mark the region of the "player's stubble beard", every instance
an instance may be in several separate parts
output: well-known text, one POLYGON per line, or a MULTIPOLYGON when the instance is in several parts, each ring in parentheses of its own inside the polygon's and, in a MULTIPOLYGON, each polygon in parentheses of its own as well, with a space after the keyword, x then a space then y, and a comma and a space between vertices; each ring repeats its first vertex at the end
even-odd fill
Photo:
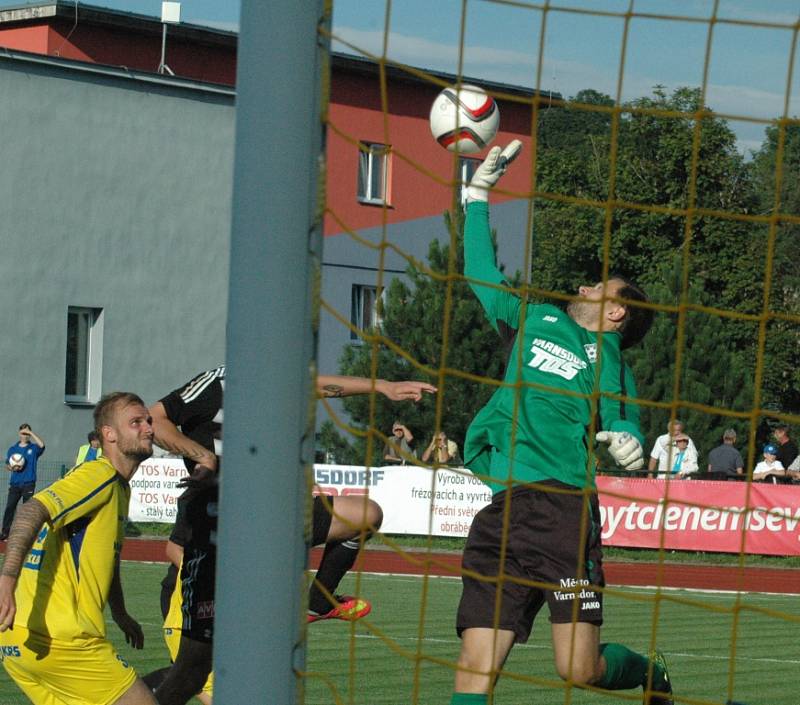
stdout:
POLYGON ((138 465, 145 460, 152 456, 153 448, 153 443, 152 438, 146 439, 137 438, 135 441, 120 440, 118 445, 119 451, 138 465))
POLYGON ((572 301, 568 303, 566 310, 568 315, 580 326, 589 330, 597 330, 597 325, 599 316, 600 302, 572 301))

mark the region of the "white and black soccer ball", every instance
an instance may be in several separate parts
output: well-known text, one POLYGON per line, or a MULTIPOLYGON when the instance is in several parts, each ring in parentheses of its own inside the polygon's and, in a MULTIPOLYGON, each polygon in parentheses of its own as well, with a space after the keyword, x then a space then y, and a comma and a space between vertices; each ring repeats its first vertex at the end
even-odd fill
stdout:
POLYGON ((24 468, 26 461, 25 457, 19 453, 15 453, 9 456, 8 463, 9 467, 14 471, 20 471, 24 468))
POLYGON ((434 101, 430 113, 430 126, 432 134, 439 144, 449 150, 469 154, 479 152, 493 141, 497 134, 500 118, 498 106, 492 97, 479 87, 465 84, 459 87, 451 86, 441 91, 434 101))

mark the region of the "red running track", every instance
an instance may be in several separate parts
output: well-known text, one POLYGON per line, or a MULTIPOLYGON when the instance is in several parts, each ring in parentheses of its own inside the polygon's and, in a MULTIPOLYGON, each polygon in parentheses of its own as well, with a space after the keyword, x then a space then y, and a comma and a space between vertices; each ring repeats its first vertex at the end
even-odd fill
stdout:
MULTIPOLYGON (((690 564, 674 564, 605 562, 604 566, 607 585, 656 586, 679 588, 800 594, 800 570, 756 567, 740 568, 733 566, 721 566, 690 564)), ((438 576, 459 576, 460 553, 426 553, 412 550, 401 554, 393 551, 372 549, 364 551, 357 567, 368 572, 417 575, 426 574, 438 576)), ((164 540, 142 539, 127 539, 124 545, 122 559, 144 561, 165 561, 164 540)), ((318 565, 322 549, 316 548, 311 550, 311 565, 313 569, 318 565)))

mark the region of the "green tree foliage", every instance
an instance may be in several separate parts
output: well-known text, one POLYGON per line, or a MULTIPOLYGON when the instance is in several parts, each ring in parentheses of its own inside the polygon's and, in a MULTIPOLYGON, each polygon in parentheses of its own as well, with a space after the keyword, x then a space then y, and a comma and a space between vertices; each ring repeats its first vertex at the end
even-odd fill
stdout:
MULTIPOLYGON (((723 410, 746 412, 753 406, 752 372, 743 353, 727 346, 725 328, 730 322, 716 315, 687 310, 684 318, 681 368, 677 398, 723 410)), ((626 355, 634 373, 639 399, 671 403, 675 400, 675 392, 679 321, 679 314, 659 312, 656 317, 652 329, 641 345, 630 350, 626 355)), ((658 435, 665 433, 671 414, 683 421, 700 454, 701 471, 708 451, 720 444, 723 431, 728 427, 737 430, 740 447, 748 441, 749 421, 682 407, 678 405, 675 410, 642 406, 641 411, 642 427, 651 446, 658 435)), ((682 264, 679 257, 674 256, 672 261, 660 269, 659 279, 650 286, 652 297, 675 306, 681 304, 682 280, 682 264)), ((702 305, 708 305, 703 280, 695 279, 689 284, 689 298, 702 305)))
MULTIPOLYGON (((724 120, 706 116, 700 121, 697 169, 693 182, 692 169, 697 112, 702 109, 699 90, 681 88, 668 95, 659 87, 652 97, 642 98, 625 107, 618 120, 614 179, 616 200, 641 205, 643 209, 613 207, 610 214, 609 270, 646 282, 655 279, 660 265, 687 246, 687 218, 681 215, 647 210, 648 206, 686 210, 690 205, 727 213, 747 213, 755 206, 746 166, 736 147, 735 135, 724 120)), ((582 91, 563 110, 546 111, 541 122, 537 168, 537 187, 555 197, 537 199, 535 214, 535 248, 534 282, 543 288, 571 293, 577 281, 598 280, 602 273, 607 210, 603 205, 609 196, 612 149, 612 99, 593 91, 582 91), (598 202, 594 205, 563 201, 564 197, 598 202)), ((714 306, 754 312, 757 308, 757 295, 763 276, 756 265, 764 260, 751 227, 732 220, 695 214, 688 223, 691 275, 703 279, 714 306)))
MULTIPOLYGON (((760 150, 753 156, 752 169, 759 200, 759 213, 772 216, 778 214, 800 216, 800 190, 797 185, 800 178, 800 125, 785 126, 782 138, 780 127, 772 126, 767 129, 766 138, 760 150), (780 198, 776 199, 779 166, 781 179, 780 198)), ((764 363, 764 401, 788 412, 800 413, 800 325, 787 320, 773 320, 768 324, 764 363)), ((798 265, 800 246, 800 225, 776 220, 773 239, 772 285, 770 291, 770 309, 795 316, 800 315, 800 269, 798 265)))
MULTIPOLYGON (((416 404, 390 402, 380 395, 375 398, 373 416, 370 396, 344 398, 344 406, 354 426, 362 431, 371 427, 388 437, 394 419, 400 419, 413 433, 419 457, 430 441, 437 426, 437 404, 441 406, 439 427, 462 448, 465 433, 471 419, 494 391, 494 386, 465 378, 464 374, 497 379, 501 377, 506 354, 496 333, 491 329, 477 299, 461 276, 463 272, 463 212, 445 215, 445 226, 450 236, 448 242, 433 241, 429 247, 427 268, 411 266, 406 271, 408 279, 396 278, 390 283, 382 309, 383 324, 380 333, 391 345, 365 344, 347 346, 340 360, 340 372, 347 375, 370 376, 375 363, 376 377, 392 380, 417 379, 429 381, 439 387, 439 393, 416 404), (444 324, 446 313, 449 317, 448 334, 445 342, 444 324), (425 368, 435 373, 430 376, 421 371, 425 368), (442 377, 434 376, 442 368, 442 377)), ((348 438, 349 450, 335 443, 329 426, 321 445, 334 448, 336 452, 351 461, 382 458, 383 440, 374 437, 371 456, 367 454, 365 437, 348 438)))

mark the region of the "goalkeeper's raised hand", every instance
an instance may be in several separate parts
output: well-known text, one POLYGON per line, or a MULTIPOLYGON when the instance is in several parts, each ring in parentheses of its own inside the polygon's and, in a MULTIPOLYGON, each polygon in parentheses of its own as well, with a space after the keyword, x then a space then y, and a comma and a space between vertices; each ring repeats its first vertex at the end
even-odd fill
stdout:
POLYGON ((508 165, 517 157, 522 148, 522 143, 518 140, 514 140, 504 149, 498 146, 493 147, 474 174, 467 189, 468 201, 488 201, 488 190, 495 185, 506 170, 508 165))
POLYGON ((634 436, 627 432, 619 432, 603 431, 596 434, 596 441, 606 443, 608 443, 609 452, 618 465, 626 470, 633 471, 642 469, 644 466, 643 451, 641 444, 634 436))

